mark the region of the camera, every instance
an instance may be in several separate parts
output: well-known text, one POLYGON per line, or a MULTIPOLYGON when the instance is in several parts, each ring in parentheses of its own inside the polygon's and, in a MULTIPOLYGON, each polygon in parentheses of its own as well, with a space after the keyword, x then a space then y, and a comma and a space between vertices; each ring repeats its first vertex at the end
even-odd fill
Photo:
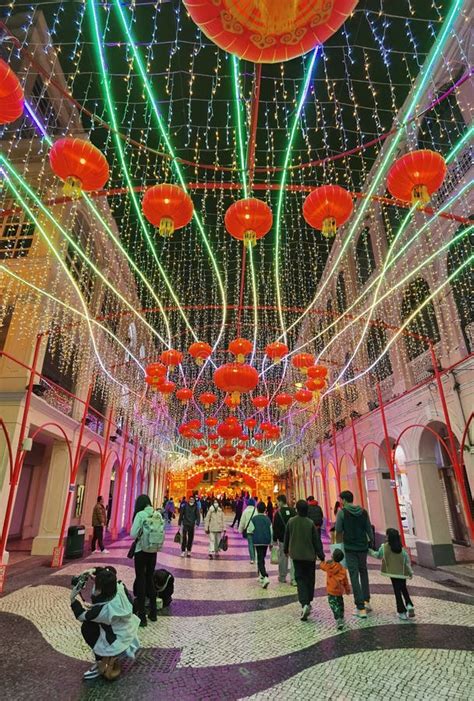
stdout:
POLYGON ((79 591, 85 588, 87 582, 91 575, 90 571, 86 571, 78 575, 73 576, 71 580, 71 586, 79 591))

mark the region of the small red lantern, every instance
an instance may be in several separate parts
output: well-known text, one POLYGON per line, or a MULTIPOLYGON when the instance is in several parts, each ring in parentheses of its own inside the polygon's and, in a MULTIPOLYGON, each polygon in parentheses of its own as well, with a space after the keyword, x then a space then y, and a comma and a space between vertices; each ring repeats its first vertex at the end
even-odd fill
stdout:
POLYGON ((263 433, 259 432, 254 434, 254 438, 256 441, 260 441, 264 439, 264 437, 263 433))
POLYGON ((191 429, 193 430, 200 429, 201 425, 201 423, 199 419, 191 419, 191 420, 187 422, 187 426, 191 429))
POLYGON ((223 457, 233 457, 235 456, 237 452, 236 448, 231 445, 223 445, 219 450, 219 454, 223 457))
POLYGON ((176 386, 174 382, 165 380, 157 386, 158 392, 163 395, 163 398, 167 401, 171 395, 174 391, 176 386))
POLYGON ((224 400, 224 404, 228 407, 230 411, 235 411, 236 407, 238 406, 240 402, 238 400, 237 402, 233 399, 232 395, 227 395, 224 400))
POLYGON ((212 441, 214 441, 218 439, 218 434, 214 432, 208 434, 208 439, 212 441))
POLYGON ((274 342, 266 346, 265 351, 266 355, 271 358, 274 362, 278 364, 284 356, 288 354, 289 350, 287 345, 283 343, 279 342, 274 342))
POLYGON ((256 419, 252 418, 251 418, 244 420, 244 424, 248 429, 252 430, 256 427, 257 423, 256 419))
POLYGON ((163 378, 166 374, 166 368, 163 364, 159 363, 150 363, 146 368, 146 372, 148 376, 153 377, 162 376, 163 378))
POLYGON ((184 437, 189 438, 192 430, 186 422, 185 424, 181 424, 178 428, 178 431, 180 435, 184 437))
POLYGON ((421 206, 429 202, 432 194, 436 192, 442 184, 446 175, 447 168, 443 157, 437 152, 427 149, 421 149, 405 154, 394 163, 387 176, 387 187, 392 196, 404 202, 410 202, 421 206))
POLYGON ((192 390, 188 388, 181 388, 176 391, 176 398, 183 404, 185 404, 189 402, 193 395, 192 390))
POLYGON ((165 376, 159 375, 155 375, 153 376, 147 375, 145 379, 146 383, 154 390, 157 390, 159 386, 160 385, 166 380, 165 376))
POLYGON ((95 191, 103 188, 109 177, 109 167, 105 156, 91 142, 76 138, 66 137, 56 141, 51 148, 49 156, 50 165, 54 173, 65 182, 64 189, 65 194, 72 197, 80 197, 82 191, 95 191))
POLYGON ((211 356, 212 352, 212 347, 208 344, 204 342, 195 342, 189 347, 189 351, 190 355, 194 358, 197 365, 202 366, 205 360, 211 356))
POLYGON ((293 402, 293 398, 291 394, 287 393, 278 393, 275 398, 275 402, 281 410, 286 410, 291 406, 293 402))
POLYGON ((325 389, 326 385, 326 381, 321 378, 317 378, 313 379, 308 379, 305 383, 305 387, 312 392, 319 395, 319 391, 320 392, 325 389))
POLYGON ((315 360, 313 355, 308 353, 300 353, 293 356, 292 361, 292 365, 296 368, 300 370, 303 374, 307 374, 308 368, 314 365, 315 360))
POLYGON ((269 399, 265 396, 260 395, 255 397, 251 400, 255 408, 259 410, 262 410, 267 407, 269 403, 269 399))
POLYGON ((239 338, 234 340, 229 343, 228 351, 232 353, 236 358, 237 363, 245 363, 245 356, 252 352, 253 346, 251 342, 243 338, 239 338))
POLYGON ((183 359, 183 354, 179 351, 172 349, 160 353, 160 360, 169 370, 171 373, 175 367, 181 363, 183 359))
POLYGON ((193 214, 193 204, 191 199, 187 193, 179 186, 165 183, 153 186, 147 189, 142 201, 142 209, 145 216, 150 223, 159 228, 159 234, 164 237, 171 237, 175 230, 179 229, 187 225, 191 221, 193 214))
POLYGON ((206 408, 208 408, 217 401, 217 397, 214 393, 210 392, 206 392, 201 394, 198 398, 199 402, 206 408))
POLYGON ((211 447, 211 449, 215 451, 218 450, 219 446, 218 443, 212 443, 210 447, 211 447))
POLYGON ((214 417, 210 417, 205 420, 205 422, 206 426, 211 428, 217 425, 218 421, 218 419, 214 417))
POLYGON ((305 405, 309 403, 313 400, 313 396, 312 392, 307 389, 299 389, 295 394, 295 400, 300 404, 305 405))
POLYGON ((307 368, 307 376, 312 379, 325 379, 328 374, 328 368, 324 366, 320 365, 315 365, 307 368))
POLYGON ((24 106, 24 94, 20 83, 15 73, 6 62, 0 59, 0 125, 5 124, 12 123, 22 115, 24 106))
POLYGON ((303 205, 303 215, 306 222, 312 227, 321 231, 324 236, 329 237, 335 235, 337 229, 345 223, 351 215, 353 210, 353 204, 352 197, 348 191, 337 185, 325 185, 314 189, 306 198, 303 205))
POLYGON ((234 422, 224 421, 217 428, 217 432, 219 436, 229 442, 234 439, 239 438, 242 432, 241 426, 238 422, 234 422))
POLYGON ((244 242, 247 247, 254 246, 257 240, 265 236, 271 229, 273 222, 273 216, 270 208, 264 201, 254 198, 248 198, 236 202, 229 207, 225 215, 225 226, 228 232, 235 238, 244 242))
POLYGON ((234 363, 228 363, 216 369, 214 373, 213 380, 216 386, 221 390, 232 395, 235 404, 240 403, 240 394, 251 392, 258 385, 258 373, 256 369, 249 365, 234 363))

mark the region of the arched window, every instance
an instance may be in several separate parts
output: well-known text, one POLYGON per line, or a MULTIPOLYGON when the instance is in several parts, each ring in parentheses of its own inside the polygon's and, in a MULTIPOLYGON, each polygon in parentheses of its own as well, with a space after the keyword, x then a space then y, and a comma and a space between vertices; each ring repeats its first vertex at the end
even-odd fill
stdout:
POLYGON ((344 273, 340 272, 337 279, 336 286, 336 299, 338 311, 341 314, 346 310, 347 306, 347 302, 345 282, 344 273))
MULTIPOLYGON (((459 317, 461 329, 468 349, 471 353, 474 349, 474 277, 471 266, 466 266, 450 281, 454 301, 456 305, 459 317)), ((474 236, 471 232, 458 240, 450 246, 447 259, 447 271, 449 276, 455 273, 463 263, 473 255, 474 251, 474 236)), ((457 230, 455 235, 458 235, 463 227, 457 230)))
POLYGON ((389 355, 386 353, 382 356, 387 344, 387 336, 385 328, 381 325, 374 324, 370 327, 367 338, 367 352, 370 365, 375 364, 371 371, 371 375, 376 381, 381 381, 391 375, 393 371, 389 355))
MULTIPOLYGON (((425 148, 435 150, 443 155, 447 155, 454 145, 463 135, 467 131, 467 126, 457 101, 455 90, 448 97, 444 99, 435 107, 426 114, 421 122, 417 136, 418 146, 420 149, 425 148)), ((456 82, 463 72, 465 68, 461 68, 456 77, 450 82, 441 87, 434 98, 441 96, 456 82)))
POLYGON ((356 244, 356 266, 358 281, 361 286, 367 282, 375 268, 375 259, 371 240, 370 231, 367 226, 361 233, 356 244))
MULTIPOLYGON (((430 301, 417 313, 407 326, 406 330, 412 334, 416 334, 419 337, 405 336, 405 343, 409 360, 412 360, 428 349, 429 345, 425 338, 429 338, 433 343, 437 343, 440 339, 440 335, 433 303, 430 301)), ((403 296, 401 311, 401 317, 403 321, 407 320, 420 306, 430 294, 429 286, 423 278, 417 278, 410 282, 403 296)))

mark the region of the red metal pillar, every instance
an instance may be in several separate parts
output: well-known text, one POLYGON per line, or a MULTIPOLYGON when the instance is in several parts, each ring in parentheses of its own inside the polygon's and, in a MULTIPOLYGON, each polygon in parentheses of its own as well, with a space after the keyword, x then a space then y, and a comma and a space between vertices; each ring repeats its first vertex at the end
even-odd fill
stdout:
POLYGON ((130 489, 130 496, 128 509, 127 520, 127 530, 130 531, 132 519, 132 511, 134 500, 134 493, 136 478, 137 468, 138 446, 138 440, 136 439, 134 450, 132 466, 132 479, 130 489))
MULTIPOLYGON (((35 382, 36 370, 41 344, 44 334, 38 334, 36 340, 34 349, 32 362, 23 411, 20 429, 13 468, 11 474, 7 504, 0 543, 0 565, 2 565, 7 542, 15 497, 24 458, 23 443, 26 436, 26 430, 33 388, 35 382)), ((5 572, 3 572, 3 581, 5 577, 5 572)))
POLYGON ((358 449, 358 445, 356 433, 353 419, 351 419, 351 425, 353 441, 354 449, 355 461, 354 459, 356 469, 357 481, 358 485, 361 504, 363 508, 367 508, 366 507, 362 482, 362 473, 361 475, 362 467, 361 462, 359 458, 358 449))
POLYGON ((448 434, 448 438, 451 454, 451 458, 456 478, 463 503, 464 511, 471 537, 474 538, 474 522, 472 518, 470 504, 464 480, 462 469, 459 460, 454 436, 441 377, 438 366, 438 362, 434 348, 431 342, 429 344, 435 378, 437 385, 448 434))
POLYGON ((141 467, 140 488, 140 494, 142 494, 143 493, 146 474, 146 447, 147 446, 143 447, 142 463, 141 467))
POLYGON ((320 449, 321 473, 322 482, 323 486, 324 498, 327 525, 331 524, 330 523, 330 510, 329 497, 327 483, 327 478, 325 465, 324 460, 322 444, 321 443, 319 447, 320 449))
POLYGON ((317 496, 314 489, 314 460, 312 456, 309 458, 310 478, 310 489, 309 494, 315 496, 313 497, 317 498, 317 496))
POLYGON ((341 491, 340 468, 338 455, 337 440, 337 433, 334 424, 332 424, 332 430, 334 446, 335 464, 336 462, 335 468, 336 478, 338 490, 339 494, 341 491))
POLYGON ((75 483, 80 462, 82 440, 88 414, 93 387, 93 381, 89 386, 79 430, 78 441, 73 464, 71 468, 69 486, 65 505, 63 515, 62 523, 57 547, 53 548, 53 553, 51 567, 61 567, 64 555, 64 537, 66 526, 70 513, 70 508, 72 497, 75 491, 75 483))
POLYGON ((118 535, 117 522, 118 513, 120 509, 120 504, 123 476, 125 468, 126 454, 128 439, 128 433, 127 426, 125 426, 122 437, 123 442, 121 460, 118 472, 118 481, 116 493, 116 498, 119 502, 115 504, 114 516, 111 534, 112 539, 116 539, 118 535))
POLYGON ((100 473, 100 477, 98 490, 98 494, 101 494, 103 486, 103 482, 107 460, 108 460, 108 452, 110 436, 111 432, 113 411, 113 405, 110 409, 109 414, 107 420, 106 431, 104 439, 104 449, 101 464, 100 473))
POLYGON ((396 478, 392 449, 391 448, 386 419, 384 404, 379 383, 377 383, 377 392, 382 421, 387 452, 387 459, 390 475, 390 484, 395 504, 398 527, 403 545, 406 546, 405 537, 401 518, 400 507, 398 497, 396 478))

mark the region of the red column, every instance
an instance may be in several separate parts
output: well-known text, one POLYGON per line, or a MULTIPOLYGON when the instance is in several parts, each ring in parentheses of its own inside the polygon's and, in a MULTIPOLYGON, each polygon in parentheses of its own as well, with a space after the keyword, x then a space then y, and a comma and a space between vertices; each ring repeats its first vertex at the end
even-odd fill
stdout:
POLYGON ((134 493, 136 478, 137 468, 138 446, 138 440, 136 439, 135 445, 132 466, 132 478, 130 488, 130 496, 128 509, 127 520, 127 530, 130 531, 131 525, 132 515, 132 511, 134 499, 134 493))
POLYGON ((111 407, 108 415, 105 435, 104 440, 104 449, 101 463, 99 484, 98 489, 98 494, 101 494, 103 486, 103 480, 105 472, 106 465, 108 458, 108 453, 110 436, 111 432, 113 411, 113 407, 111 407))
POLYGON ((119 502, 115 504, 113 526, 112 524, 111 535, 112 539, 116 539, 118 535, 117 522, 117 518, 120 506, 121 492, 124 470, 125 470, 126 452, 128 440, 128 435, 127 426, 125 426, 122 437, 123 442, 121 460, 118 472, 118 481, 116 494, 116 498, 119 502))
POLYGON ((366 508, 362 483, 362 473, 361 475, 362 467, 361 462, 359 458, 358 449, 358 445, 356 433, 353 419, 351 419, 351 424, 353 441, 354 449, 356 472, 361 504, 363 508, 366 508))
POLYGON ((337 438, 337 433, 334 424, 332 426, 333 441, 334 443, 335 465, 335 469, 337 485, 339 494, 341 492, 340 469, 339 461, 338 457, 337 438))
POLYGON ((324 499, 325 507, 327 522, 329 525, 330 521, 330 510, 328 490, 327 485, 327 481, 326 468, 325 468, 323 452, 322 443, 319 447, 320 449, 321 473, 324 495, 324 499))

